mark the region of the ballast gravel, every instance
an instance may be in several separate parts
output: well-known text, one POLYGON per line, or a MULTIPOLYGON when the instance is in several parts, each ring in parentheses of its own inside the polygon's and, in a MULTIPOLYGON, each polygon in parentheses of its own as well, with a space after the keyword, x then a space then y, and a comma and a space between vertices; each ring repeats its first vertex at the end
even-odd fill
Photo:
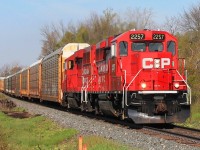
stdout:
POLYGON ((173 141, 167 140, 160 138, 153 137, 149 135, 141 133, 135 129, 131 129, 125 128, 105 122, 102 120, 92 119, 85 117, 81 115, 76 115, 69 112, 62 111, 36 104, 12 98, 11 99, 18 107, 22 107, 26 109, 29 113, 35 114, 39 114, 48 118, 56 122, 64 127, 67 127, 74 128, 80 131, 80 134, 85 135, 85 134, 102 136, 108 139, 112 139, 117 141, 120 143, 124 143, 128 145, 130 145, 134 148, 136 148, 146 150, 200 150, 200 148, 177 143, 173 141))

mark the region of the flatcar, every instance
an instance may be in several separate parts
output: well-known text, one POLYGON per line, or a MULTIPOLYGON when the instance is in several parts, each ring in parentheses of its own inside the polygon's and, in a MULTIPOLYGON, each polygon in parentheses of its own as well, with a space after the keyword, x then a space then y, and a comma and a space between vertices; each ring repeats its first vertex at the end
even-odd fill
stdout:
POLYGON ((13 75, 3 78, 4 88, 4 92, 15 96, 26 97, 30 99, 38 99, 41 101, 51 101, 59 103, 68 108, 74 108, 89 112, 102 115, 113 116, 123 119, 131 119, 135 123, 139 124, 156 123, 172 123, 183 122, 190 116, 191 90, 187 82, 187 72, 185 68, 185 60, 178 57, 178 42, 175 36, 165 31, 147 30, 130 30, 121 34, 109 37, 91 46, 86 43, 70 43, 39 60, 28 67, 13 75))

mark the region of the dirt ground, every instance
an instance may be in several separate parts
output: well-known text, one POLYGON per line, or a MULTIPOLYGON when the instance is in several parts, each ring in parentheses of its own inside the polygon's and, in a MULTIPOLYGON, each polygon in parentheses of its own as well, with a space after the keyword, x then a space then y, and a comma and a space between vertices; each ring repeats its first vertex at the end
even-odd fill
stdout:
POLYGON ((20 119, 33 117, 34 116, 29 113, 25 111, 16 111, 13 109, 17 107, 15 103, 13 101, 6 99, 0 99, 0 111, 1 111, 7 115, 12 117, 15 118, 20 118, 20 119))

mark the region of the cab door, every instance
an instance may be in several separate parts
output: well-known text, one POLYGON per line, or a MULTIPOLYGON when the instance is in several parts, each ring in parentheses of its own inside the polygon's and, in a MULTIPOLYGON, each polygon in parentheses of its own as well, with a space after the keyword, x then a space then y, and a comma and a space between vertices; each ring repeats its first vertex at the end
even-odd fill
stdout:
POLYGON ((120 91, 122 90, 124 77, 123 76, 123 69, 125 68, 124 63, 123 63, 126 58, 128 54, 128 43, 125 41, 120 41, 118 46, 117 43, 113 44, 113 48, 112 48, 115 54, 113 55, 111 51, 111 54, 112 56, 110 60, 110 90, 113 91, 120 91))

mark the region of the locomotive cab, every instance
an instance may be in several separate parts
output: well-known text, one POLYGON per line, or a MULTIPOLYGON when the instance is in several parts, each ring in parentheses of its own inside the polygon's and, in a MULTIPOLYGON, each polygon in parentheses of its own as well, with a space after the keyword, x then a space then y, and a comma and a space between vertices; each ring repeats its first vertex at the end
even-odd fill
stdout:
MULTIPOLYGON (((115 38, 112 43, 111 50, 111 62, 112 70, 111 70, 113 77, 121 76, 121 81, 118 85, 122 90, 122 109, 125 110, 123 115, 132 119, 136 123, 163 123, 184 122, 188 118, 190 113, 191 91, 187 83, 184 65, 184 59, 178 59, 178 50, 177 39, 169 33, 162 31, 156 31, 142 30, 140 31, 129 31, 115 38)), ((116 91, 116 86, 111 86, 111 90, 116 91)), ((116 84, 117 81, 111 80, 111 85, 115 85, 112 82, 116 84)))

